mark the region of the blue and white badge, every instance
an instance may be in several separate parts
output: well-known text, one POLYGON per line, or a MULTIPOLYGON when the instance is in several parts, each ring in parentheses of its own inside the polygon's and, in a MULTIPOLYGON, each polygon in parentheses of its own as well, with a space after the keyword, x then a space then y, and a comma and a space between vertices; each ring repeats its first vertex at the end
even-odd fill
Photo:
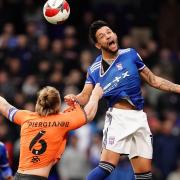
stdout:
POLYGON ((118 70, 122 70, 123 68, 122 64, 121 63, 117 63, 116 66, 118 70))

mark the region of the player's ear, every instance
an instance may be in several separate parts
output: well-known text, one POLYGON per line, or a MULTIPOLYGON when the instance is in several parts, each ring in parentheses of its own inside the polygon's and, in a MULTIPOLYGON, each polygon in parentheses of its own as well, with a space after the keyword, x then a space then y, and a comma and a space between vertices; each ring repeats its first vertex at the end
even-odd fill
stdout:
POLYGON ((96 43, 95 45, 97 49, 101 49, 101 47, 99 43, 96 43))

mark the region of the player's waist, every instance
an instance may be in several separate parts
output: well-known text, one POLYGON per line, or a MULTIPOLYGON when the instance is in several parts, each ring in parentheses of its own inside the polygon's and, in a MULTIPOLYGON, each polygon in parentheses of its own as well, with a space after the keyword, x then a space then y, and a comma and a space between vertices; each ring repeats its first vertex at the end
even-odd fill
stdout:
POLYGON ((33 168, 26 169, 28 170, 22 169, 19 167, 17 172, 21 174, 27 174, 40 176, 45 177, 47 178, 51 169, 51 168, 54 164, 56 162, 53 162, 49 163, 49 165, 38 168, 32 169, 33 168))
POLYGON ((16 179, 29 179, 40 180, 38 179, 44 180, 48 180, 48 178, 43 176, 36 175, 32 174, 25 174, 17 172, 16 173, 14 177, 16 179))
POLYGON ((132 110, 136 110, 136 107, 131 104, 126 100, 120 100, 114 104, 113 107, 113 108, 122 109, 126 109, 129 110, 127 109, 132 110))

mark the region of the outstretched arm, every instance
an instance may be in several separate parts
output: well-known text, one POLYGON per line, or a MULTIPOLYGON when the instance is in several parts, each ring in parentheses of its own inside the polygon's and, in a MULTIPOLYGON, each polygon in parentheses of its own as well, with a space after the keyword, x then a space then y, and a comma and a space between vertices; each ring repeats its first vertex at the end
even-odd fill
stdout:
POLYGON ((64 112, 67 117, 68 121, 71 119, 71 120, 67 129, 66 129, 67 131, 71 130, 76 129, 89 122, 92 121, 96 114, 98 108, 98 104, 99 100, 102 96, 103 95, 103 91, 101 87, 100 88, 100 84, 96 84, 95 88, 93 90, 89 100, 87 104, 84 108, 83 111, 85 112, 82 112, 82 108, 80 106, 76 101, 72 102, 70 107, 64 111, 64 112))
POLYGON ((93 88, 93 85, 91 84, 85 84, 85 85, 82 91, 77 95, 70 94, 65 96, 64 98, 66 103, 69 105, 72 105, 74 102, 74 100, 79 101, 77 102, 81 105, 85 105, 88 101, 92 92, 93 88))
POLYGON ((7 118, 8 118, 9 111, 11 108, 15 108, 13 106, 6 101, 6 99, 4 99, 4 98, 0 96, 0 113, 7 118))
POLYGON ((85 111, 87 116, 87 120, 88 122, 92 121, 96 114, 98 107, 99 98, 100 100, 103 94, 103 92, 102 88, 101 88, 99 83, 98 83, 93 90, 89 100, 87 104, 84 108, 85 111))
POLYGON ((145 81, 146 82, 153 87, 164 91, 171 92, 180 93, 180 85, 173 83, 154 74, 153 73, 149 68, 145 67, 140 73, 141 76, 145 81))

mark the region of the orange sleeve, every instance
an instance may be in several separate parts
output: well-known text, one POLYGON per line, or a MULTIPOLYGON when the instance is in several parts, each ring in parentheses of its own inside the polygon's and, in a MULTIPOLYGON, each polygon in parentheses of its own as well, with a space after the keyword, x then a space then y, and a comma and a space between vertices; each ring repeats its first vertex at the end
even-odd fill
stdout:
POLYGON ((26 120, 28 120, 29 115, 29 111, 25 110, 20 110, 16 111, 16 112, 13 117, 12 121, 17 124, 19 125, 23 124, 26 120))
POLYGON ((87 119, 86 114, 82 108, 81 108, 79 104, 77 104, 73 107, 71 107, 64 111, 64 113, 69 122, 68 130, 73 130, 78 128, 82 126, 87 123, 87 119))

